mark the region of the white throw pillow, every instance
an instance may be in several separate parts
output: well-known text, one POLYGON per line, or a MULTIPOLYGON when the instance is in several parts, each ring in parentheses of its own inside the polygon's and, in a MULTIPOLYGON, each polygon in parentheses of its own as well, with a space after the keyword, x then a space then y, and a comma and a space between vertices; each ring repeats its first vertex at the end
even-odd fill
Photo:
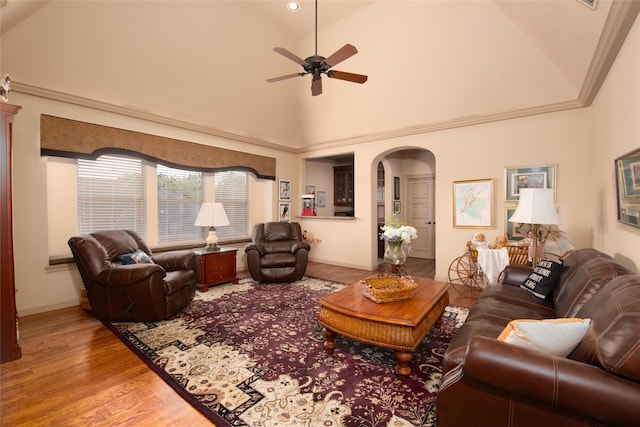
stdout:
POLYGON ((564 357, 568 356, 581 341, 588 331, 590 324, 590 319, 567 318, 561 318, 557 319, 533 320, 525 319, 515 320, 511 321, 498 337, 498 340, 513 344, 525 348, 544 352, 552 355, 564 357))

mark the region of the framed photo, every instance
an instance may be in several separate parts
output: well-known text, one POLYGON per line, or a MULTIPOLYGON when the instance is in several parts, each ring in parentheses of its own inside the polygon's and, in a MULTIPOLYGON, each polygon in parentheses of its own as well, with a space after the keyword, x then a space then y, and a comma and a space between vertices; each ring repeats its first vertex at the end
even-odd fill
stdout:
POLYGON ((291 180, 281 179, 279 181, 279 200, 283 200, 290 201, 291 199, 291 180))
POLYGON ((615 160, 618 215, 619 222, 640 228, 640 149, 623 155, 615 160))
POLYGON ((305 189, 305 194, 315 194, 316 188, 316 187, 311 185, 307 185, 305 189))
POLYGON ((556 164, 550 165, 524 166, 505 168, 505 201, 518 201, 520 188, 552 188, 555 192, 556 186, 556 164))
POLYGON ((325 207, 326 205, 326 192, 324 191, 319 191, 316 193, 317 199, 317 206, 320 207, 325 207))
POLYGON ((505 214, 504 218, 505 226, 505 234, 509 241, 521 241, 524 237, 522 234, 522 223, 510 222, 507 220, 513 215, 516 210, 516 206, 512 207, 505 207, 505 214))
POLYGON ((289 203, 279 203, 279 221, 282 222, 289 222, 290 220, 290 208, 291 204, 289 203))
POLYGON ((478 180, 453 181, 453 224, 454 228, 493 228, 493 179, 482 179, 478 180))
POLYGON ((400 201, 394 201, 394 206, 393 210, 394 212, 398 212, 401 211, 401 205, 400 201))
POLYGON ((398 177, 394 177, 394 200, 400 200, 400 178, 398 177))

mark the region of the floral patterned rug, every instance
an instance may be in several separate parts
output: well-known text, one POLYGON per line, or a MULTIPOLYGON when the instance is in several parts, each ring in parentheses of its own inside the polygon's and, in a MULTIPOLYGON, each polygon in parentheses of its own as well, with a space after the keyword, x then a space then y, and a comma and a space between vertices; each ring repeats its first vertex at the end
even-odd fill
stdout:
POLYGON ((332 356, 325 354, 323 329, 317 322, 320 298, 347 285, 306 277, 297 282, 288 284, 255 284, 248 278, 235 285, 229 284, 212 287, 205 293, 197 292, 193 302, 185 309, 170 319, 158 322, 122 322, 105 324, 186 400, 218 426, 345 426, 372 427, 435 426, 435 400, 440 385, 442 355, 455 331, 464 323, 468 312, 465 307, 447 306, 441 328, 432 330, 415 352, 411 363, 412 373, 406 381, 400 381, 393 372, 396 365, 394 351, 365 344, 341 337, 337 338, 338 347, 332 356))

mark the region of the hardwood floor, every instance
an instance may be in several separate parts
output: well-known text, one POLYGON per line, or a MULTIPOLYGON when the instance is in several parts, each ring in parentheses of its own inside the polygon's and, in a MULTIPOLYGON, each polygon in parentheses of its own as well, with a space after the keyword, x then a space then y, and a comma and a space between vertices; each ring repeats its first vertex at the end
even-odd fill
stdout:
MULTIPOLYGON (((20 330, 21 359, 0 365, 0 426, 164 426, 168 425, 195 426, 212 425, 209 421, 180 397, 161 379, 154 373, 100 322, 79 306, 21 318, 20 330)), ((348 283, 372 276, 374 272, 311 262, 307 270, 307 275, 348 283)), ((433 261, 410 258, 407 262, 407 270, 412 277, 433 277, 434 271, 433 261)), ((469 307, 474 300, 450 290, 450 303, 469 307)), ((238 276, 246 276, 246 271, 238 276)))

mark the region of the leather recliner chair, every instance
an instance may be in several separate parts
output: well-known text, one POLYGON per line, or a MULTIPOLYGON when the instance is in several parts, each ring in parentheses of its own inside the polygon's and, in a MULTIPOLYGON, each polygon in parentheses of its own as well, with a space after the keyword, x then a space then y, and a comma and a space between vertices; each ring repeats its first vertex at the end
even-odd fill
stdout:
POLYGON ((259 223, 254 226, 252 234, 252 242, 244 247, 249 271, 254 280, 260 282, 292 282, 301 279, 304 275, 308 261, 308 254, 311 248, 309 243, 303 240, 303 234, 299 223, 279 222, 269 222, 265 223, 259 223))
POLYGON ((108 230, 70 238, 68 243, 85 286, 92 313, 97 319, 111 321, 155 321, 170 317, 188 305, 194 297, 197 284, 195 253, 187 251, 174 251, 154 255, 144 241, 134 230, 108 230))

